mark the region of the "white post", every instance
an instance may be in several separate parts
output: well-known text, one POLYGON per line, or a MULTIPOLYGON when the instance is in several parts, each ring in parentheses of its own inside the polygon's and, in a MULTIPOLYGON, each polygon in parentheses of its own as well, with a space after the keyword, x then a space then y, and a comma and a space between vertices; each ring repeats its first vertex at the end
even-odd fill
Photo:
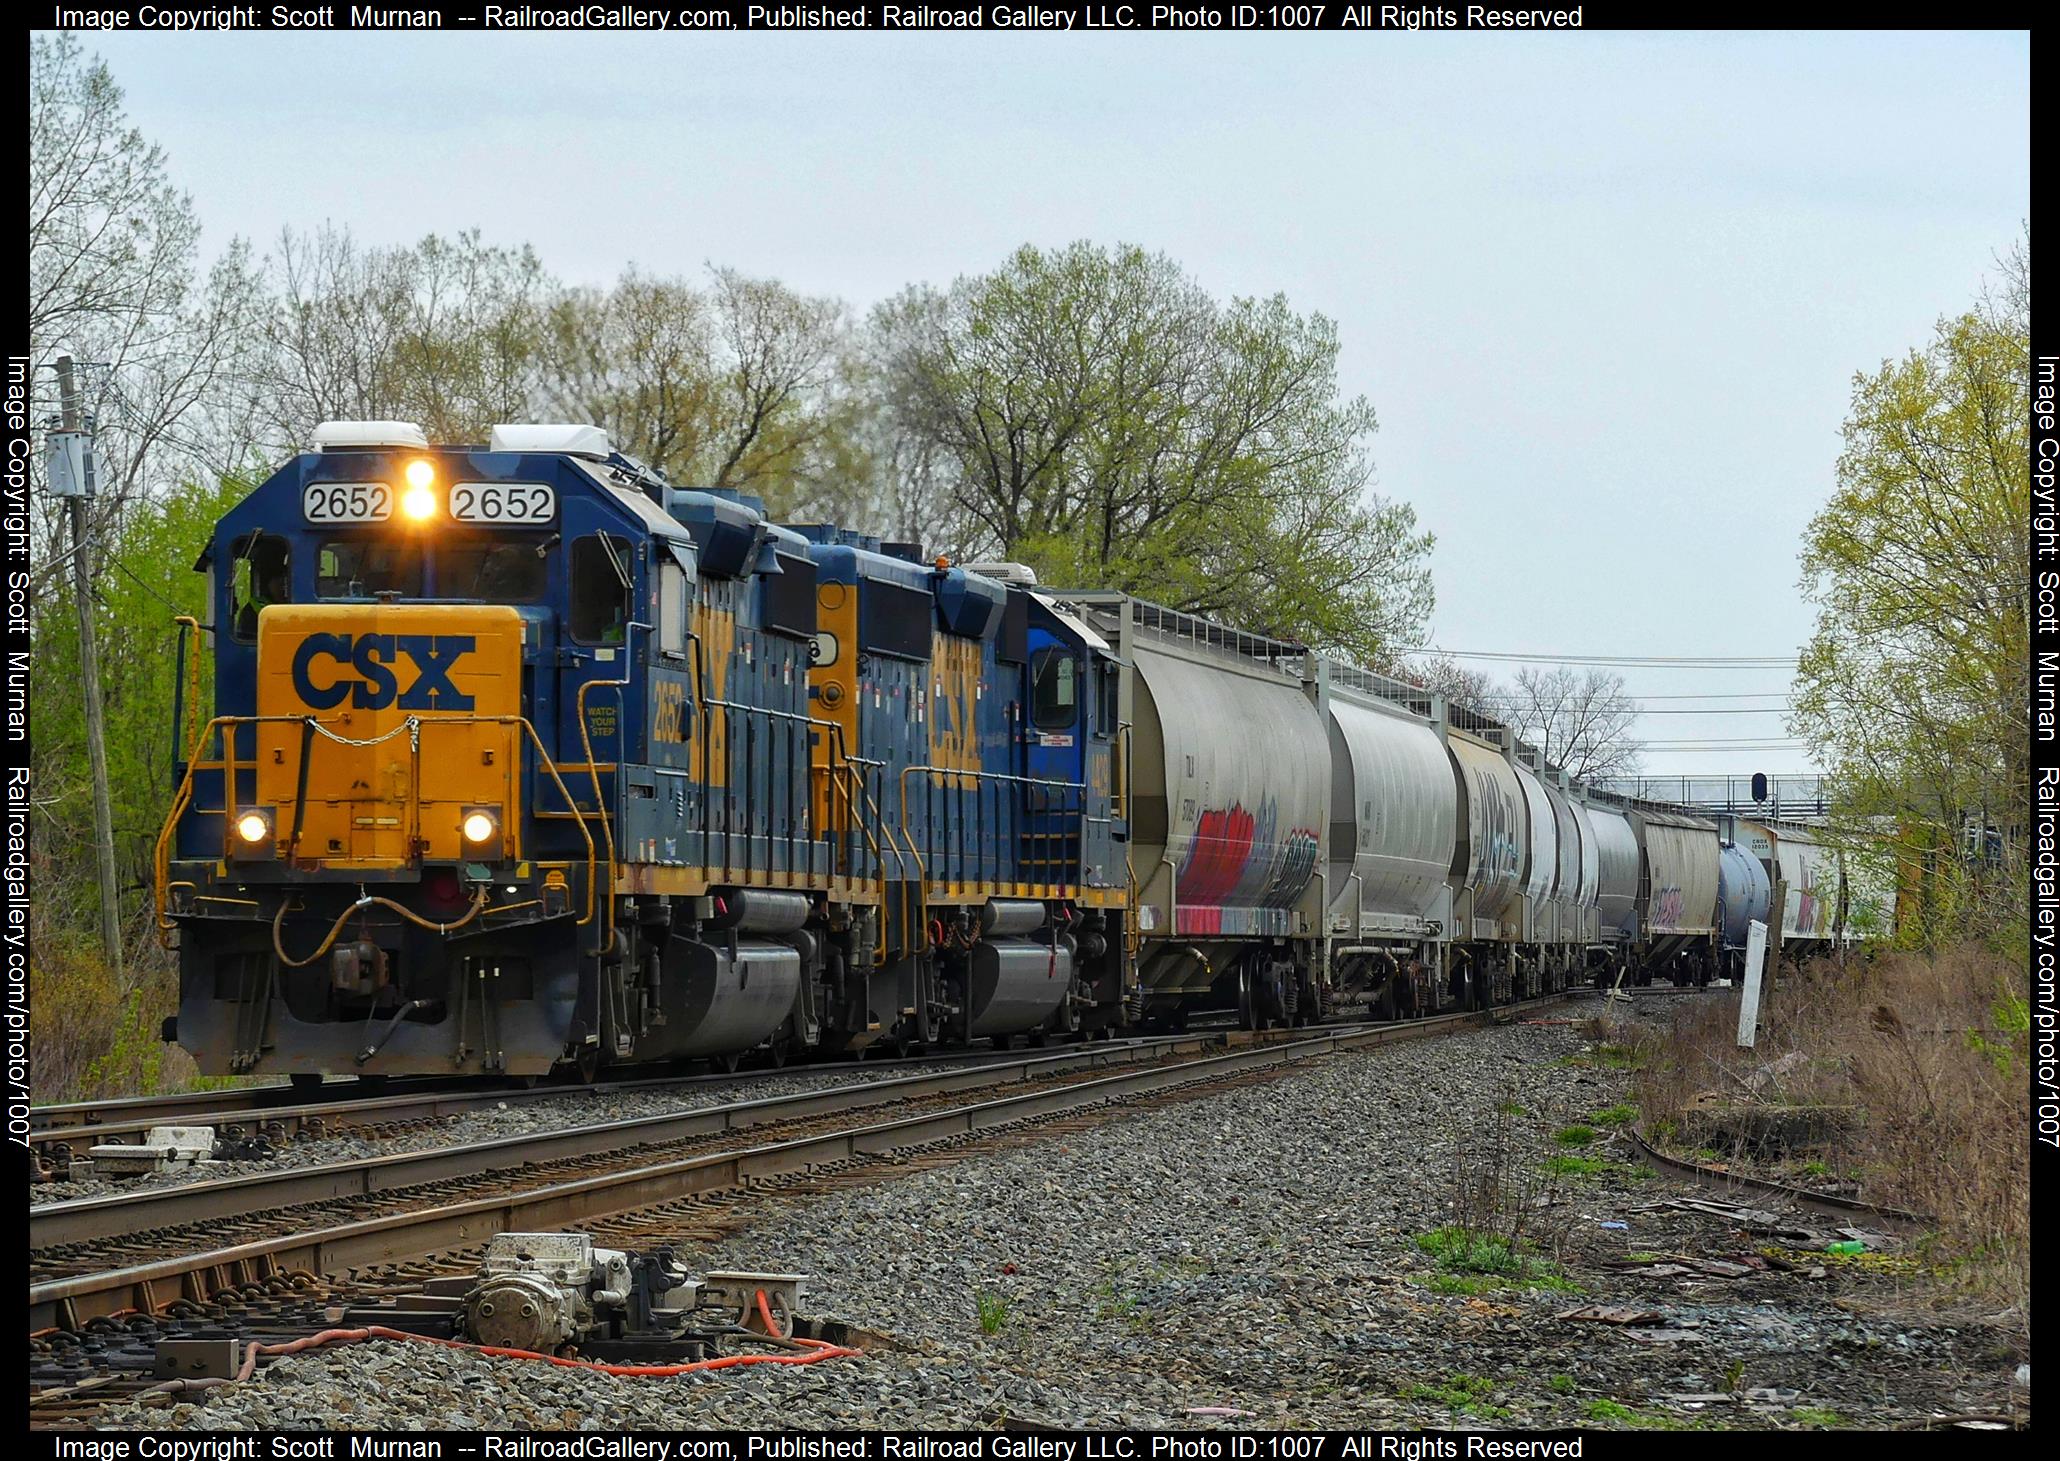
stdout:
POLYGON ((1768 927, 1765 923, 1755 920, 1750 922, 1744 964, 1744 975, 1736 1042, 1739 1048, 1749 1049, 1755 1046, 1762 971, 1767 944, 1768 927))

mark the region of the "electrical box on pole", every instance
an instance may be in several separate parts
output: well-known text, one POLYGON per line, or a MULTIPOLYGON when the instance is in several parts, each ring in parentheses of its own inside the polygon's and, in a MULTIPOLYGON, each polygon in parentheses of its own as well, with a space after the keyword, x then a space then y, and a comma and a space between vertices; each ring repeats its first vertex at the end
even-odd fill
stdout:
POLYGON ((64 498, 90 498, 96 495, 94 463, 90 433, 78 430, 54 430, 47 434, 46 459, 48 489, 52 496, 64 498))

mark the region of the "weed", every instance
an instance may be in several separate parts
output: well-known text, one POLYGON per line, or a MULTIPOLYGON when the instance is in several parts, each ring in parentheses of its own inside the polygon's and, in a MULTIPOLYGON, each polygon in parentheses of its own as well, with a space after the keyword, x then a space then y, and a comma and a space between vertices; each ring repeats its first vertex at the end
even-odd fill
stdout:
POLYGON ((1595 1140, 1596 1133, 1593 1127, 1583 1124, 1575 1124, 1563 1128, 1555 1133, 1554 1139, 1560 1146, 1577 1147, 1589 1145, 1595 1140))
POLYGON ((1507 1419, 1512 1413, 1509 1408, 1491 1404, 1489 1398, 1494 1392, 1493 1382, 1484 1377, 1457 1372, 1441 1385, 1413 1383, 1398 1393, 1400 1399, 1434 1402, 1458 1413, 1489 1419, 1507 1419))
POLYGON ((1596 1126, 1617 1127, 1628 1125, 1637 1119, 1639 1109, 1633 1104, 1616 1104, 1590 1113, 1587 1120, 1596 1126))
POLYGON ((1852 1423, 1833 1409, 1809 1406, 1791 1407, 1790 1418, 1800 1424, 1814 1428, 1844 1428, 1852 1423))
POLYGON ((1678 1417, 1639 1411, 1615 1401, 1605 1399, 1590 1402, 1585 1411, 1586 1418, 1592 1422, 1610 1421, 1637 1429, 1678 1430, 1691 1428, 1691 1423, 1678 1417))
POLYGON ((977 1304, 979 1323, 983 1332, 990 1335, 998 1333, 1008 1320, 1009 1303, 1002 1295, 990 1292, 983 1292, 977 1296, 977 1304))
POLYGON ((1798 1154, 1807 1177, 1857 1174, 1861 1198, 1931 1214, 1937 1249, 1925 1262, 1928 1283, 1943 1294, 2028 1315, 2030 1265, 2029 1090, 2021 1076, 2031 1055, 2028 973, 2023 962, 1975 939, 1956 946, 1783 967, 1763 1001, 1764 1032, 1756 1051, 1744 1056, 1735 1047, 1735 1012, 1725 1001, 1674 1011, 1674 1027, 1638 1077, 1637 1100, 1656 1136, 1670 1117, 1685 1130, 1703 1092, 1736 1090, 1756 1069, 1795 1054, 1781 1095, 1788 1103, 1854 1112, 1856 1118, 1834 1145, 1798 1154))
POLYGON ((1527 1114, 1525 1107, 1513 1100, 1505 1100, 1496 1105, 1496 1112, 1501 1115, 1517 1117, 1527 1114))
POLYGON ((1605 1159, 1558 1154, 1544 1158, 1542 1165, 1545 1171, 1558 1176, 1586 1177, 1599 1175, 1607 1169, 1609 1164, 1605 1159))
POLYGON ((1436 1260, 1443 1271, 1425 1280, 1432 1291, 1455 1294, 1478 1294, 1500 1286, 1580 1293, 1580 1287, 1565 1277, 1551 1261, 1527 1254, 1503 1238, 1471 1231, 1455 1225, 1448 1225, 1417 1235, 1418 1247, 1436 1260))
POLYGON ((1576 1389, 1576 1383, 1571 1375, 1562 1373, 1552 1375, 1548 1381, 1548 1387, 1553 1393, 1563 1395, 1570 1394, 1576 1389))

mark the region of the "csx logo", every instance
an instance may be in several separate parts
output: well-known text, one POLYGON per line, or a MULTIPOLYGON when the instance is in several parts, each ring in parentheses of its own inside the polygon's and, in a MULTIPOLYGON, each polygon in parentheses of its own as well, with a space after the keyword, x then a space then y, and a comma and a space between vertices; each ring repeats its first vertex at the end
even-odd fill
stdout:
POLYGON ((348 698, 353 708, 379 709, 391 706, 406 710, 472 710, 475 700, 457 690, 449 678, 456 661, 475 647, 475 636, 366 634, 357 636, 323 633, 304 637, 294 657, 291 676, 301 702, 315 710, 337 709, 348 698), (416 672, 404 691, 394 670, 404 657, 416 672), (336 672, 344 667, 355 672, 356 679, 336 672))

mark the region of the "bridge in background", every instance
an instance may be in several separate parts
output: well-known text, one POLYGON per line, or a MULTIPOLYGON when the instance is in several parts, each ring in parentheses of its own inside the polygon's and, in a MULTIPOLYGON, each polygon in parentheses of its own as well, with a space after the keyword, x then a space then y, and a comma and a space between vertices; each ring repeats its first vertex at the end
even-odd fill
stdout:
POLYGON ((1755 799, 1754 776, 1684 776, 1628 777, 1600 779, 1593 785, 1619 795, 1679 805, 1700 813, 1728 813, 1751 818, 1764 818, 1818 824, 1828 819, 1829 779, 1820 775, 1765 777, 1764 799, 1755 799))

